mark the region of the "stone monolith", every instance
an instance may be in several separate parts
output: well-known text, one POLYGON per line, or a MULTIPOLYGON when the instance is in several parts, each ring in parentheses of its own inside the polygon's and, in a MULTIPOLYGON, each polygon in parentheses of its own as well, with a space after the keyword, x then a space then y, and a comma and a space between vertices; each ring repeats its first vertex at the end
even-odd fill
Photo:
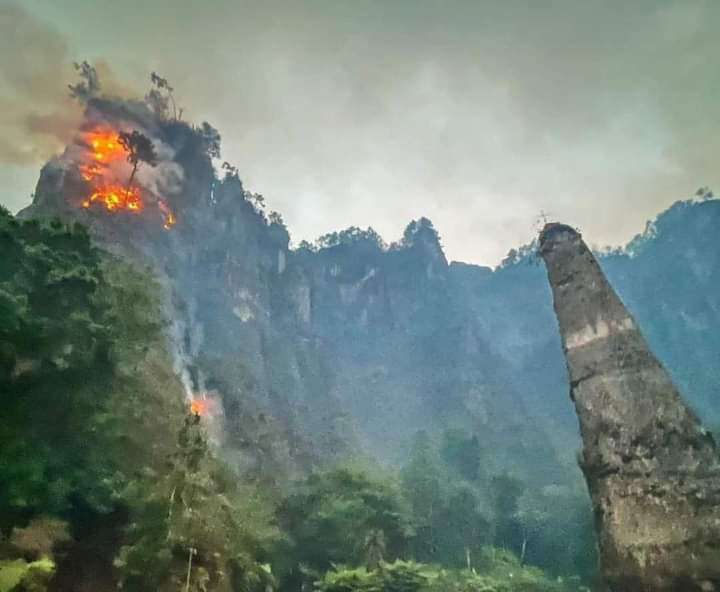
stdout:
POLYGON ((651 352, 636 323, 606 279, 598 263, 576 230, 564 224, 547 224, 540 235, 540 253, 546 265, 568 369, 571 396, 577 412, 583 443, 581 464, 594 508, 603 577, 613 592, 720 591, 720 467, 715 442, 683 400, 667 371, 651 352))

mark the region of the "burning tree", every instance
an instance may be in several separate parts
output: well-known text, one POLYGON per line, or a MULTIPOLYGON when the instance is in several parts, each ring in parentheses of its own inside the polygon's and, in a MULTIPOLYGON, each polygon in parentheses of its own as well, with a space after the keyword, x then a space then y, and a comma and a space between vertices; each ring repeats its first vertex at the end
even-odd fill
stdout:
POLYGON ((127 153, 127 160, 133 167, 128 183, 128 192, 130 189, 139 165, 142 162, 154 168, 158 163, 158 158, 152 141, 146 135, 134 129, 132 132, 120 132, 118 136, 118 142, 124 148, 127 153))

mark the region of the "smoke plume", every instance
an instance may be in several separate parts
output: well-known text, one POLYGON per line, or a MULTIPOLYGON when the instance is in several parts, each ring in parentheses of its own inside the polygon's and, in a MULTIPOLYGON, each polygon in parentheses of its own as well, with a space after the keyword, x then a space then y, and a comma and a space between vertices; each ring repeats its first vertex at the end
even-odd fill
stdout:
MULTIPOLYGON (((68 84, 76 79, 74 64, 66 39, 57 31, 13 3, 0 5, 0 130, 0 164, 21 165, 41 164, 70 142, 82 119, 83 107, 69 96, 68 84)), ((115 80, 106 62, 99 61, 94 64, 105 93, 115 96, 124 96, 128 94, 127 86, 115 80)))

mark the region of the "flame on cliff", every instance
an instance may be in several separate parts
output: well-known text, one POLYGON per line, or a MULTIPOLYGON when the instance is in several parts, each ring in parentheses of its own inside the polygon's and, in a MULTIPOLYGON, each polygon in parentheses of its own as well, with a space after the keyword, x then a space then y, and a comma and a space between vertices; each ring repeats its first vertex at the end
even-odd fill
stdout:
POLYGON ((120 143, 118 133, 113 130, 107 130, 99 129, 83 134, 84 143, 89 147, 91 154, 93 160, 100 163, 108 163, 126 158, 127 155, 123 147, 120 143))
POLYGON ((80 162, 77 166, 81 177, 91 185, 90 193, 79 203, 83 208, 90 209, 97 205, 102 211, 115 214, 122 212, 139 215, 151 206, 159 212, 164 228, 169 231, 177 222, 177 217, 164 200, 151 196, 147 205, 145 191, 137 184, 129 184, 132 175, 127 153, 120 141, 118 130, 102 127, 81 134, 79 145, 83 148, 80 162))
POLYGON ((158 207, 164 218, 164 222, 163 227, 168 230, 175 225, 177 221, 175 215, 163 200, 158 200, 158 207))
POLYGON ((190 412, 201 417, 211 415, 213 408, 213 403, 212 399, 202 398, 194 398, 190 403, 190 412))
POLYGON ((140 194, 140 190, 136 187, 128 188, 116 185, 110 185, 110 186, 99 188, 94 191, 89 198, 82 202, 83 208, 90 208, 93 203, 98 203, 104 206, 107 211, 112 212, 123 210, 133 213, 139 213, 145 208, 140 194))

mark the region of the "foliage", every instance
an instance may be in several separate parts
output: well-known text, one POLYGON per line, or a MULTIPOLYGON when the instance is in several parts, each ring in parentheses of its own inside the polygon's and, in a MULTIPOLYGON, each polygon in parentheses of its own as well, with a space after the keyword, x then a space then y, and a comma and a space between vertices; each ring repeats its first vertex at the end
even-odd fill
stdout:
MULTIPOLYGON (((192 582, 196 589, 236 581, 246 589, 263 589, 272 578, 264 559, 277 536, 272 510, 252 486, 240 486, 213 454, 198 416, 185 414, 182 390, 168 355, 158 287, 143 273, 93 248, 86 232, 79 226, 67 227, 59 223, 18 222, 3 210, 0 214, 0 244, 10 256, 0 261, 0 384, 4 397, 4 415, 0 427, 0 513, 3 529, 12 530, 10 541, 14 553, 29 557, 50 556, 58 542, 71 543, 65 518, 70 528, 91 531, 101 516, 122 508, 128 519, 115 565, 125 590, 149 590, 183 581, 189 549, 194 551, 192 582)), ((109 558, 119 550, 109 546, 98 553, 109 558)), ((43 581, 34 565, 32 579, 39 587, 43 581)))
POLYGON ((197 130, 201 137, 207 154, 212 158, 217 158, 218 160, 221 156, 221 136, 218 130, 208 123, 209 122, 204 121, 197 130))
POLYGON ((373 228, 369 227, 365 230, 353 226, 339 232, 333 232, 322 236, 317 239, 316 244, 319 249, 326 249, 339 246, 361 245, 367 248, 374 249, 381 251, 386 247, 381 237, 373 228))
POLYGON ((21 559, 5 561, 0 561, 0 592, 45 592, 56 568, 55 563, 50 559, 46 557, 35 561, 27 562, 21 559))
POLYGON ((91 65, 86 61, 74 63, 74 67, 80 79, 78 83, 68 85, 71 96, 83 104, 100 95, 100 84, 98 75, 94 66, 91 65))
POLYGON ((439 457, 434 449, 429 436, 426 432, 419 432, 416 437, 408 463, 403 469, 401 473, 403 492, 410 504, 415 524, 416 533, 413 539, 413 555, 419 559, 426 561, 432 560, 437 549, 437 543, 435 539, 438 523, 438 513, 444 493, 441 486, 445 481, 440 462, 439 457))
POLYGON ((315 583, 315 589, 319 592, 353 592, 357 591, 368 592, 417 592, 424 587, 428 579, 422 572, 426 567, 411 561, 396 560, 392 563, 381 563, 377 569, 369 570, 364 567, 357 568, 337 567, 325 573, 322 578, 315 583))
POLYGON ((422 217, 420 219, 411 221, 405 228, 401 242, 399 246, 405 248, 412 247, 423 243, 440 245, 440 240, 439 235, 432 222, 428 218, 422 217))
POLYGON ((405 552, 412 529, 408 510, 394 484, 371 477, 357 470, 342 467, 325 472, 313 474, 291 495, 282 503, 278 511, 280 524, 289 535, 289 551, 297 564, 289 566, 289 571, 297 574, 299 564, 318 572, 328 569, 333 564, 358 565, 368 560, 374 564, 382 539, 382 554, 393 560, 405 552))
POLYGON ((418 432, 408 462, 401 471, 404 495, 412 507, 416 533, 412 546, 414 557, 423 561, 441 562, 447 565, 461 566, 466 565, 475 551, 490 541, 491 533, 489 521, 482 507, 478 486, 478 479, 481 473, 479 467, 481 454, 477 438, 459 430, 448 430, 444 435, 440 451, 426 432, 418 432))
POLYGON ((112 373, 110 357, 114 334, 97 289, 101 283, 100 254, 92 247, 86 231, 78 226, 66 227, 58 223, 17 222, 6 211, 0 211, 0 242, 4 256, 0 262, 0 389, 3 393, 3 421, 0 425, 0 520, 6 528, 42 513, 58 514, 80 506, 101 511, 111 503, 113 476, 111 467, 95 453, 107 446, 106 433, 98 428, 97 421, 107 409, 112 373))
POLYGON ((363 567, 355 568, 339 566, 325 573, 315 584, 315 589, 319 592, 525 592, 580 592, 585 589, 575 581, 553 580, 537 568, 523 567, 516 556, 506 551, 486 546, 483 550, 481 569, 473 570, 450 570, 431 565, 400 561, 390 564, 383 563, 379 569, 370 571, 363 567))
POLYGON ((190 572, 192 589, 225 587, 232 578, 243 582, 244 590, 261 589, 272 578, 261 560, 277 537, 277 531, 272 524, 270 511, 256 491, 249 487, 239 488, 233 477, 224 473, 223 468, 212 453, 199 415, 188 414, 180 431, 171 469, 152 486, 145 484, 136 491, 137 498, 134 504, 138 512, 128 532, 127 540, 115 563, 121 573, 124 590, 141 590, 161 586, 164 582, 174 587, 185 581, 188 561, 192 556, 190 572))
POLYGON ((151 139, 137 129, 130 132, 121 131, 118 135, 118 142, 124 148, 127 153, 127 160, 132 166, 132 172, 128 184, 128 189, 131 185, 140 163, 144 163, 151 167, 155 167, 158 161, 158 157, 151 139))
POLYGON ((145 101, 156 115, 164 119, 168 117, 170 104, 172 107, 173 114, 172 116, 175 120, 180 119, 182 115, 182 109, 178 112, 173 93, 174 89, 168 82, 168 80, 162 77, 153 71, 150 76, 152 87, 150 91, 146 94, 145 101))
POLYGON ((533 239, 530 243, 523 245, 516 249, 514 248, 510 250, 500 264, 498 269, 504 269, 514 267, 521 264, 530 265, 540 265, 540 258, 538 252, 538 248, 539 248, 537 239, 533 239))

